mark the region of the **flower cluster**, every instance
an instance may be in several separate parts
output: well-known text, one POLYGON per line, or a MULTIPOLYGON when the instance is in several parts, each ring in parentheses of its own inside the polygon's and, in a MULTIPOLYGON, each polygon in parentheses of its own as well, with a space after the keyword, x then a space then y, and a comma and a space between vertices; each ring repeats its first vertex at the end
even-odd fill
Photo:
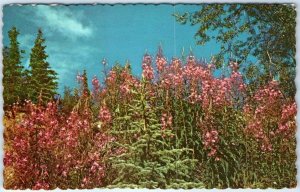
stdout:
POLYGON ((210 153, 209 151, 208 156, 214 156, 216 155, 218 146, 217 145, 219 141, 219 135, 217 130, 209 130, 211 131, 207 131, 203 136, 204 143, 203 141, 203 143, 205 148, 210 150, 210 153))
POLYGON ((121 73, 121 79, 120 90, 122 94, 122 96, 123 96, 127 97, 126 96, 130 97, 131 96, 130 91, 131 93, 131 89, 136 88, 140 86, 140 82, 131 74, 126 70, 124 69, 121 73))
POLYGON ((244 114, 249 118, 247 126, 245 130, 248 134, 254 137, 261 145, 261 150, 266 152, 268 151, 272 151, 272 140, 275 136, 275 133, 279 133, 282 135, 287 135, 294 131, 294 121, 293 117, 295 116, 296 110, 296 105, 294 104, 282 105, 284 101, 283 96, 279 88, 279 83, 275 80, 271 80, 268 84, 257 91, 254 95, 254 104, 249 105, 249 103, 244 106, 244 114), (289 121, 290 118, 293 121, 289 121), (289 129, 292 126, 293 128, 289 129))
POLYGON ((95 75, 92 80, 93 90, 92 94, 94 98, 98 96, 100 92, 100 88, 101 88, 100 82, 95 75))
POLYGON ((102 106, 100 109, 99 114, 99 119, 102 123, 107 124, 111 122, 112 118, 111 114, 109 110, 106 106, 102 106))
POLYGON ((107 76, 106 82, 107 86, 113 86, 115 84, 117 77, 117 72, 115 70, 111 70, 109 73, 108 78, 107 76))
POLYGON ((295 133, 296 126, 296 122, 295 120, 297 111, 297 107, 295 102, 294 102, 290 104, 285 104, 282 109, 282 113, 280 119, 280 120, 278 123, 278 129, 275 131, 280 135, 287 136, 291 135, 295 133))
POLYGON ((152 65, 152 61, 151 56, 146 54, 143 59, 142 67, 143 71, 142 76, 147 80, 152 80, 154 77, 154 71, 152 65))
POLYGON ((167 128, 167 127, 172 128, 172 120, 173 118, 171 114, 168 115, 167 113, 163 113, 161 119, 162 130, 168 129, 167 128))
POLYGON ((160 46, 157 54, 156 57, 156 63, 157 71, 160 73, 162 73, 164 70, 167 64, 167 60, 166 59, 163 55, 163 52, 160 46))
POLYGON ((11 150, 5 151, 4 165, 12 167, 16 170, 11 188, 18 189, 24 189, 28 188, 35 189, 53 189, 57 187, 64 188, 74 187, 77 188, 88 188, 102 185, 102 182, 105 176, 105 171, 106 167, 101 158, 100 151, 105 149, 106 143, 113 142, 113 138, 103 134, 92 134, 90 118, 84 114, 80 116, 77 112, 72 112, 69 117, 64 117, 59 114, 57 104, 50 102, 44 107, 35 105, 28 101, 26 105, 27 113, 15 129, 12 140, 11 150), (79 176, 78 173, 86 178, 86 182, 73 183, 70 178, 79 176), (79 148, 85 148, 87 142, 90 147, 81 152, 79 148))
POLYGON ((162 72, 166 66, 167 62, 165 58, 163 57, 157 57, 156 60, 156 64, 158 72, 162 72))

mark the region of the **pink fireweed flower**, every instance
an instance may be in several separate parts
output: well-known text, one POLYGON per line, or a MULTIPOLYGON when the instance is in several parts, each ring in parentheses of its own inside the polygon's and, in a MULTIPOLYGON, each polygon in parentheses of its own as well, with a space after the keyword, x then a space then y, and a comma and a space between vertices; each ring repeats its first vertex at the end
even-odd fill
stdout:
POLYGON ((124 69, 121 73, 121 81, 119 87, 119 88, 121 92, 124 96, 130 96, 131 88, 135 87, 139 87, 139 82, 133 75, 128 72, 128 70, 124 69))
POLYGON ((258 102, 268 103, 272 103, 276 102, 284 97, 279 89, 279 85, 277 81, 274 80, 269 83, 269 84, 262 88, 254 95, 254 99, 258 102))
POLYGON ((82 180, 81 188, 82 187, 83 187, 87 185, 89 181, 90 180, 86 177, 85 176, 82 180))
POLYGON ((194 80, 196 71, 196 67, 195 66, 191 64, 186 64, 188 65, 184 66, 183 70, 183 74, 186 79, 190 80, 194 80))
POLYGON ((146 63, 144 64, 148 65, 152 63, 152 59, 150 55, 146 53, 143 58, 143 64, 146 63))
POLYGON ((67 171, 64 170, 62 173, 63 176, 66 177, 67 177, 67 171))
POLYGON ((162 72, 164 69, 167 63, 166 59, 163 57, 157 57, 156 60, 156 65, 159 72, 162 72))
POLYGON ((123 69, 120 75, 122 80, 126 81, 131 79, 132 77, 132 76, 129 72, 128 74, 128 70, 124 69, 124 71, 123 69))
POLYGON ((171 64, 171 68, 176 71, 177 70, 181 69, 181 64, 182 66, 181 60, 176 58, 173 58, 171 64))
POLYGON ((91 165, 90 171, 93 173, 95 173, 98 168, 100 167, 98 163, 97 162, 93 162, 92 167, 91 165))
POLYGON ((163 71, 167 64, 167 60, 166 59, 163 55, 163 52, 161 47, 159 47, 158 52, 156 56, 156 66, 159 73, 161 73, 163 71))
POLYGON ((108 78, 107 76, 106 81, 107 85, 113 85, 115 83, 117 76, 117 75, 116 71, 112 70, 109 72, 108 78))
POLYGON ((202 104, 205 109, 210 109, 208 108, 212 105, 219 106, 229 105, 232 103, 232 99, 229 90, 231 89, 231 85, 229 81, 226 79, 216 79, 211 77, 206 80, 201 81, 202 88, 202 92, 201 96, 202 104))
POLYGON ((269 140, 269 138, 268 140, 266 136, 263 141, 261 146, 261 150, 264 152, 269 152, 273 150, 272 145, 269 140))
POLYGON ((232 87, 236 87, 239 91, 244 91, 246 88, 246 86, 244 82, 243 83, 243 79, 242 74, 237 71, 233 71, 231 74, 230 78, 229 80, 232 85, 232 87))
POLYGON ((101 122, 106 123, 110 123, 112 119, 111 113, 110 113, 109 109, 105 106, 104 106, 100 108, 99 116, 98 116, 101 122))
POLYGON ((122 93, 126 95, 126 94, 130 93, 130 86, 128 84, 124 83, 121 85, 120 84, 120 89, 122 93))
POLYGON ((191 88, 190 94, 188 98, 190 103, 195 104, 193 103, 197 103, 201 101, 201 95, 198 94, 196 90, 192 89, 191 88))
POLYGON ((170 78, 167 76, 161 80, 161 86, 166 89, 170 89, 172 85, 172 83, 170 82, 172 82, 170 78))
POLYGON ((282 110, 280 120, 278 123, 278 128, 276 131, 276 133, 281 135, 283 136, 287 136, 293 134, 296 128, 296 123, 295 119, 297 111, 297 107, 295 102, 292 102, 294 103, 284 105, 282 110))
POLYGON ((143 63, 142 68, 143 68, 143 72, 142 73, 143 77, 147 80, 152 80, 154 77, 154 72, 152 66, 145 63, 143 63))
POLYGON ((93 95, 95 96, 99 93, 100 89, 100 82, 95 75, 92 80, 93 90, 93 95))
POLYGON ((32 189, 34 190, 38 190, 42 189, 46 190, 49 189, 50 185, 49 187, 49 184, 43 181, 40 181, 36 182, 32 189))
POLYGON ((211 150, 208 154, 209 157, 217 155, 216 154, 217 150, 215 148, 211 148, 211 150))
POLYGON ((152 59, 150 55, 146 54, 145 54, 143 58, 142 65, 143 72, 142 73, 143 78, 145 78, 147 80, 152 80, 154 77, 154 71, 152 67, 152 59))
POLYGON ((167 120, 167 124, 171 127, 172 126, 172 122, 173 118, 172 115, 169 115, 168 119, 167 120))
POLYGON ((248 115, 247 116, 251 115, 252 109, 252 108, 249 104, 245 104, 243 107, 243 110, 244 114, 248 115))
POLYGON ((161 119, 162 130, 164 130, 168 127, 171 128, 172 126, 172 122, 173 118, 171 114, 168 115, 167 113, 163 113, 161 119))
POLYGON ((5 151, 4 158, 3 160, 4 166, 8 166, 12 165, 13 161, 13 155, 9 152, 5 151))
POLYGON ((172 74, 171 76, 173 81, 174 87, 175 88, 177 88, 183 85, 184 79, 183 80, 183 75, 179 73, 175 74, 172 74))
POLYGON ((294 118, 296 114, 296 107, 293 103, 283 104, 284 100, 283 94, 281 93, 278 81, 273 80, 265 86, 259 89, 255 94, 253 98, 255 105, 250 106, 249 104, 244 106, 245 109, 244 112, 249 119, 248 124, 245 130, 247 134, 248 134, 256 139, 256 141, 260 143, 261 150, 264 152, 268 152, 272 151, 272 146, 271 139, 277 135, 284 138, 289 136, 294 133, 296 127, 294 118))
POLYGON ((296 117, 297 109, 296 102, 291 103, 293 104, 288 104, 283 106, 282 112, 281 119, 282 122, 286 121, 290 119, 290 120, 294 120, 295 115, 296 117))
POLYGON ((215 156, 217 151, 217 147, 219 140, 218 131, 216 130, 210 130, 212 131, 207 131, 203 136, 204 141, 203 142, 204 146, 206 149, 210 149, 210 151, 208 155, 209 156, 215 156))
POLYGON ((191 55, 189 55, 186 59, 186 65, 190 65, 195 66, 196 64, 196 60, 195 56, 191 55))

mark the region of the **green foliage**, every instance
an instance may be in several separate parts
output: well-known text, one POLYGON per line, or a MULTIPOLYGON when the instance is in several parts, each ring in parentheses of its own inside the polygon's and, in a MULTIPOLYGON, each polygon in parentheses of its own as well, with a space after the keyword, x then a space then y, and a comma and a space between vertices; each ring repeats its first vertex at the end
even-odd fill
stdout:
POLYGON ((86 113, 86 109, 89 112, 91 112, 91 96, 90 91, 88 85, 88 80, 86 70, 84 70, 82 75, 78 74, 77 79, 80 85, 80 86, 79 90, 75 89, 74 91, 74 95, 73 99, 77 99, 76 105, 74 106, 73 110, 78 112, 78 113, 82 114, 86 113), (85 109, 85 110, 81 110, 81 109, 85 109))
POLYGON ((240 112, 233 108, 225 108, 220 111, 213 111, 213 119, 215 127, 219 130, 220 140, 218 148, 219 160, 214 159, 206 155, 203 156, 201 167, 204 173, 202 179, 208 188, 215 188, 213 187, 222 188, 243 188, 247 181, 244 177, 244 173, 247 160, 246 159, 246 139, 243 131, 245 123, 240 112))
POLYGON ((74 91, 70 88, 69 87, 65 87, 64 90, 64 95, 62 100, 61 103, 63 113, 68 114, 72 111, 77 102, 78 102, 79 96, 76 97, 76 93, 75 89, 74 91))
POLYGON ((46 46, 43 45, 45 41, 42 36, 42 32, 40 29, 38 32, 37 39, 35 40, 35 44, 30 55, 30 69, 25 69, 21 63, 21 53, 24 53, 24 51, 19 49, 19 43, 17 39, 19 32, 14 26, 8 33, 9 35, 10 43, 9 47, 5 47, 3 50, 3 73, 4 75, 3 80, 4 90, 3 94, 4 100, 4 106, 6 107, 13 104, 17 102, 24 102, 24 100, 29 99, 35 102, 39 99, 44 102, 46 102, 52 99, 55 93, 57 87, 56 76, 57 75, 55 71, 50 69, 49 63, 46 61, 47 55, 45 51, 46 46))
POLYGON ((112 179, 111 187, 124 187, 161 188, 180 187, 191 188, 201 185, 201 182, 196 183, 192 175, 197 159, 188 158, 183 154, 192 152, 189 148, 178 148, 172 144, 171 140, 174 135, 171 130, 161 130, 161 125, 158 119, 157 113, 158 108, 156 108, 152 105, 155 98, 150 96, 147 90, 147 83, 142 80, 142 86, 137 90, 132 90, 135 99, 130 103, 126 104, 126 109, 125 114, 120 114, 120 109, 116 109, 114 129, 110 132, 118 138, 115 147, 122 151, 119 155, 114 156, 110 158, 111 168, 111 172, 115 174, 112 179))
POLYGON ((38 30, 37 38, 36 38, 34 46, 31 51, 30 58, 30 68, 31 66, 30 75, 30 97, 32 101, 36 102, 40 99, 41 101, 46 102, 52 99, 53 99, 54 94, 56 93, 57 85, 56 78, 57 80, 57 73, 53 70, 51 69, 49 64, 46 60, 48 56, 45 51, 46 46, 44 45, 45 41, 41 29, 38 30))
POLYGON ((3 52, 3 83, 4 89, 3 93, 4 103, 5 106, 11 105, 17 101, 21 101, 25 99, 24 94, 24 76, 23 67, 21 63, 21 52, 24 52, 19 49, 19 43, 17 39, 19 34, 19 31, 15 28, 17 27, 13 27, 8 33, 9 35, 10 43, 9 47, 4 47, 3 52))

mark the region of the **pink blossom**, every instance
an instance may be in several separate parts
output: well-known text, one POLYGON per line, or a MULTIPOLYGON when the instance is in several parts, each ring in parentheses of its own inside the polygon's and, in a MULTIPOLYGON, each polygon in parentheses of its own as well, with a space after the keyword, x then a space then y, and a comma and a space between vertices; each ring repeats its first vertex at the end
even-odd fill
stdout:
POLYGON ((99 94, 100 90, 100 86, 101 88, 100 83, 100 82, 95 75, 92 80, 93 90, 92 94, 93 96, 94 97, 95 97, 99 94))
POLYGON ((172 128, 172 122, 173 118, 171 114, 163 113, 161 119, 162 130, 164 130, 169 127, 170 128, 172 128))
POLYGON ((111 114, 109 110, 106 106, 102 106, 100 109, 99 116, 100 121, 104 123, 110 123, 112 119, 112 118, 111 114))
POLYGON ((167 63, 166 59, 163 57, 157 57, 156 59, 156 63, 158 71, 161 72, 163 71, 167 63))

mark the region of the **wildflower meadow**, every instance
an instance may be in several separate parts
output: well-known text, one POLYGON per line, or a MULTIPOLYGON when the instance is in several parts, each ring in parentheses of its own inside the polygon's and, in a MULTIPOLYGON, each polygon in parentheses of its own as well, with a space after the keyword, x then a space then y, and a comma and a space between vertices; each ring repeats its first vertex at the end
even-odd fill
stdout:
POLYGON ((287 99, 281 92, 277 80, 272 80, 251 95, 247 91, 247 85, 243 81, 243 75, 237 71, 237 63, 232 62, 229 68, 231 76, 218 78, 213 76, 214 65, 209 63, 201 63, 193 56, 188 56, 185 62, 175 58, 168 62, 160 53, 154 58, 145 54, 142 63, 143 72, 140 80, 130 73, 129 65, 122 67, 116 67, 110 70, 103 85, 97 78, 92 78, 93 90, 86 88, 87 80, 85 74, 76 76, 80 87, 78 94, 68 97, 76 97, 73 109, 69 111, 64 111, 64 102, 70 102, 71 98, 65 98, 61 101, 39 102, 35 104, 28 100, 21 105, 14 105, 13 111, 18 116, 8 123, 5 133, 5 184, 7 188, 36 189, 114 187, 179 188, 212 187, 224 188, 267 187, 291 187, 296 184, 295 155, 296 105, 293 98, 287 99))

